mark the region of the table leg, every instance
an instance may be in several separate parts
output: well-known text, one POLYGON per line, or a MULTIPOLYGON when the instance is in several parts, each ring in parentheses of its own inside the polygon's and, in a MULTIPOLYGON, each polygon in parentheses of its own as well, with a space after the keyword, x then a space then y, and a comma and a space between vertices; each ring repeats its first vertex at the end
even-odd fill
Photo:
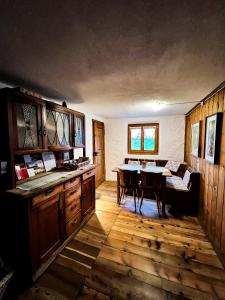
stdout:
POLYGON ((118 171, 117 173, 117 204, 120 205, 120 183, 118 171))
POLYGON ((162 199, 161 197, 162 205, 162 213, 164 217, 168 216, 166 214, 165 208, 166 200, 166 178, 165 176, 163 182, 162 195, 162 199))

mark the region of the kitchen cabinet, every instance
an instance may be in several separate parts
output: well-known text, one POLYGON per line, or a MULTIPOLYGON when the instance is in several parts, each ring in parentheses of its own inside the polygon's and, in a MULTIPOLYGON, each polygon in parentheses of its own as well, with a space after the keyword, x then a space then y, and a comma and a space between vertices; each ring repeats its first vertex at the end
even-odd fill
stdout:
POLYGON ((49 184, 48 188, 41 189, 33 193, 17 189, 7 193, 0 201, 0 233, 1 239, 0 256, 4 257, 14 270, 14 280, 13 291, 27 287, 39 277, 52 261, 57 254, 63 249, 73 236, 92 214, 95 208, 95 170, 92 166, 89 170, 74 171, 79 174, 68 179, 64 179, 60 182, 49 184))
POLYGON ((84 115, 76 113, 75 115, 74 113, 74 122, 73 120, 74 126, 74 147, 79 148, 79 147, 81 148, 85 146, 85 134, 84 127, 85 129, 84 119, 84 115))
POLYGON ((32 208, 31 213, 31 225, 30 223, 31 231, 31 236, 32 260, 32 264, 33 270, 37 270, 37 268, 49 258, 53 252, 57 249, 64 239, 63 232, 64 213, 63 210, 63 195, 58 193, 46 199, 42 202, 37 204, 32 208))
POLYGON ((46 133, 45 126, 43 118, 44 112, 44 106, 40 101, 26 97, 21 97, 21 95, 17 95, 13 98, 12 107, 12 115, 14 138, 14 149, 17 153, 25 151, 36 150, 45 148, 45 137, 46 133))
POLYGON ((49 151, 53 151, 60 165, 63 159, 63 152, 68 150, 70 159, 74 159, 73 148, 83 148, 83 154, 85 157, 85 115, 81 113, 55 103, 39 98, 35 95, 29 94, 20 88, 5 88, 0 90, 0 99, 1 103, 0 118, 0 138, 3 148, 0 154, 0 161, 3 162, 7 169, 6 173, 0 175, 0 189, 3 190, 15 188, 17 179, 15 171, 15 164, 19 164, 24 162, 22 155, 38 153, 49 151))
POLYGON ((80 177, 79 177, 65 183, 65 188, 67 188, 65 192, 65 210, 66 230, 66 236, 69 237, 75 230, 79 225, 81 221, 81 184, 80 177))
POLYGON ((82 218, 83 218, 93 210, 95 209, 95 169, 92 170, 88 172, 83 175, 82 190, 82 218))
POLYGON ((66 149, 72 147, 72 140, 71 135, 72 137, 71 116, 72 116, 69 111, 68 111, 63 107, 51 103, 47 103, 46 110, 46 129, 47 141, 47 145, 49 149, 60 148, 66 149))

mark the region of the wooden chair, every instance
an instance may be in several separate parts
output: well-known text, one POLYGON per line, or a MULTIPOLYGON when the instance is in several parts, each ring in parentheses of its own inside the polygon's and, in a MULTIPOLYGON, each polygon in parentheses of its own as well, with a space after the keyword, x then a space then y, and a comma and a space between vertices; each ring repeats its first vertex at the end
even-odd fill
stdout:
POLYGON ((134 198, 135 212, 136 210, 136 197, 137 195, 139 201, 138 191, 139 187, 139 179, 138 174, 136 170, 133 171, 129 170, 125 170, 119 169, 119 186, 122 190, 120 194, 119 203, 120 204, 123 197, 124 197, 126 190, 132 192, 134 198))
POLYGON ((163 187, 163 178, 162 173, 157 173, 149 172, 141 170, 141 182, 140 186, 141 192, 141 200, 139 209, 141 213, 141 209, 143 201, 143 200, 145 193, 153 193, 155 197, 157 203, 157 207, 159 216, 160 216, 160 205, 163 187))

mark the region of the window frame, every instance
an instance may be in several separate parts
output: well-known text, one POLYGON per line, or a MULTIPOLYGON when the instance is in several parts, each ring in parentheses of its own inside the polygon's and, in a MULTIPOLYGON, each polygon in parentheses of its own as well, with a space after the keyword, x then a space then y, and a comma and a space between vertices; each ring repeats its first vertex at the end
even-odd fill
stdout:
POLYGON ((138 123, 136 124, 128 124, 128 154, 145 154, 158 155, 159 145, 159 123, 138 123), (155 149, 153 150, 144 150, 144 127, 154 127, 152 126, 156 127, 155 138, 155 149), (132 150, 131 147, 131 130, 129 130, 133 127, 141 127, 141 150, 132 150))

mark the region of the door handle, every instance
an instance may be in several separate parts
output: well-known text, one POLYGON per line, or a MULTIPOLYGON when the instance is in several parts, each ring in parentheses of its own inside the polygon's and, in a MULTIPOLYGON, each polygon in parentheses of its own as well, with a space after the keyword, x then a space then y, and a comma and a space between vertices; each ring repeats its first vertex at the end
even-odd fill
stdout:
POLYGON ((98 152, 94 151, 96 152, 93 152, 93 156, 97 156, 98 152))

